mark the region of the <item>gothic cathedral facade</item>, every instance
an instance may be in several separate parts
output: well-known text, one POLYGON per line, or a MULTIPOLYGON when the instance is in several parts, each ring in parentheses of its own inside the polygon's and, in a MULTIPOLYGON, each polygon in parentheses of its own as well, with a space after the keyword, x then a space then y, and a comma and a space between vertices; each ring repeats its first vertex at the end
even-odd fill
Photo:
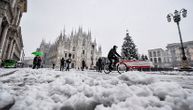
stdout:
POLYGON ((62 35, 62 32, 53 44, 49 43, 46 43, 43 39, 42 42, 40 45, 40 48, 37 50, 44 52, 43 63, 44 66, 48 66, 49 67, 54 64, 57 66, 55 67, 59 67, 61 58, 68 59, 70 53, 71 55, 72 62, 71 64, 71 68, 73 68, 80 69, 82 65, 82 61, 84 60, 87 68, 94 68, 99 57, 101 57, 102 53, 102 49, 101 46, 97 46, 96 40, 92 41, 91 34, 91 32, 85 33, 87 32, 83 32, 82 28, 79 28, 77 33, 76 30, 74 33, 73 30, 69 36, 67 36, 64 31, 62 35))

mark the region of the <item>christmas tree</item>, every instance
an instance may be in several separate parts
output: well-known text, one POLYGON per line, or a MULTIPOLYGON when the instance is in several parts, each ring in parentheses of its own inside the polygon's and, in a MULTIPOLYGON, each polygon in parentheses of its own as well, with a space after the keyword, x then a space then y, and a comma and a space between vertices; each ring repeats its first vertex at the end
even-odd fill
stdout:
POLYGON ((125 36, 124 41, 122 47, 121 54, 123 58, 130 60, 138 60, 138 56, 136 46, 133 41, 131 37, 131 35, 130 37, 128 32, 127 30, 126 37, 125 36))

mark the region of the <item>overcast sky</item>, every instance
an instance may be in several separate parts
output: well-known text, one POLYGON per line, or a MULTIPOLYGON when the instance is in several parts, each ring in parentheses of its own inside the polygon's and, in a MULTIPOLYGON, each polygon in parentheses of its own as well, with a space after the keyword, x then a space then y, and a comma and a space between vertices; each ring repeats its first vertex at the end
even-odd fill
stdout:
POLYGON ((65 26, 66 34, 70 34, 72 30, 77 30, 81 26, 86 33, 89 29, 92 33, 92 38, 96 40, 98 45, 101 45, 102 47, 103 56, 107 56, 108 51, 114 44, 118 46, 118 51, 119 53, 127 30, 128 29, 131 36, 138 49, 140 54, 146 54, 148 49, 159 48, 165 48, 168 43, 179 43, 179 37, 176 23, 173 22, 169 23, 167 22, 166 15, 175 11, 173 10, 179 10, 183 8, 187 9, 188 11, 187 17, 182 19, 180 23, 183 41, 188 41, 193 40, 193 0, 28 0, 28 9, 27 13, 23 14, 21 22, 23 39, 24 44, 24 48, 26 56, 31 56, 31 52, 35 51, 39 47, 40 43, 43 38, 48 42, 54 42, 54 41, 63 29, 65 26))

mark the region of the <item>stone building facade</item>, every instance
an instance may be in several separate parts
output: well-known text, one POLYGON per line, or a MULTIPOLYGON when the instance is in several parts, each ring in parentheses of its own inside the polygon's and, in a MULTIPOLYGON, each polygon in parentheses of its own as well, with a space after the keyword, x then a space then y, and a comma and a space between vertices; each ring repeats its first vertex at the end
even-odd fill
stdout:
MULTIPOLYGON (((148 55, 150 60, 154 63, 155 67, 167 68, 180 67, 181 60, 182 58, 182 54, 181 47, 180 43, 171 43, 173 44, 169 44, 165 47, 168 49, 164 50, 160 48, 154 49, 152 49, 148 50, 148 55)), ((187 58, 190 65, 191 66, 193 67, 193 41, 183 42, 185 49, 185 54, 187 58)))
POLYGON ((102 53, 101 46, 97 46, 96 40, 92 41, 91 34, 91 32, 85 33, 87 32, 83 32, 82 28, 79 28, 77 33, 76 30, 74 33, 73 30, 69 36, 68 37, 65 33, 65 31, 59 35, 59 36, 53 44, 47 43, 44 42, 46 41, 42 41, 42 42, 39 49, 39 51, 45 52, 44 53, 43 61, 45 66, 47 65, 51 66, 52 64, 56 64, 56 66, 59 66, 60 64, 60 60, 62 57, 66 60, 71 53, 72 57, 72 61, 71 66, 73 68, 80 69, 82 64, 80 63, 84 60, 86 62, 86 66, 89 68, 94 68, 95 64, 99 57, 101 57, 102 53))
MULTIPOLYGON (((173 67, 179 67, 181 62, 182 56, 181 46, 180 43, 171 43, 173 44, 168 44, 166 47, 168 51, 171 55, 171 63, 173 67)), ((193 67, 193 41, 187 41, 189 42, 185 42, 183 43, 185 51, 185 54, 188 60, 189 64, 189 65, 193 67)))
POLYGON ((151 62, 153 62, 154 66, 159 68, 163 68, 170 67, 171 66, 170 61, 171 63, 171 56, 168 52, 168 51, 163 50, 162 48, 158 48, 156 49, 152 49, 148 50, 148 55, 151 62))
POLYGON ((20 60, 21 55, 23 48, 23 42, 21 33, 21 29, 20 24, 21 18, 24 12, 27 12, 27 0, 0 0, 0 62, 1 64, 2 60, 9 59, 20 60))

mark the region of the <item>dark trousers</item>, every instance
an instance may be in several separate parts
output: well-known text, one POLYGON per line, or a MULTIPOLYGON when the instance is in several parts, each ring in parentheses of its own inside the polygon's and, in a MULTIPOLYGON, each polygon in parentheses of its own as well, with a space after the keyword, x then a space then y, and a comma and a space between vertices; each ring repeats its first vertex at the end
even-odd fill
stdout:
POLYGON ((111 57, 113 58, 108 58, 110 62, 109 65, 109 69, 111 69, 112 70, 114 66, 115 68, 116 64, 119 60, 117 57, 111 57), (112 65, 113 63, 113 67, 112 65))
POLYGON ((70 63, 67 63, 66 71, 70 71, 69 70, 70 63))
POLYGON ((37 64, 33 64, 32 70, 33 68, 34 70, 37 66, 37 64))
POLYGON ((98 72, 102 72, 102 65, 99 65, 98 68, 98 72))
POLYGON ((60 65, 60 71, 63 71, 64 69, 64 65, 62 65, 64 64, 60 65))
POLYGON ((36 69, 40 68, 40 65, 39 64, 33 64, 32 70, 33 69, 38 68, 36 69))

